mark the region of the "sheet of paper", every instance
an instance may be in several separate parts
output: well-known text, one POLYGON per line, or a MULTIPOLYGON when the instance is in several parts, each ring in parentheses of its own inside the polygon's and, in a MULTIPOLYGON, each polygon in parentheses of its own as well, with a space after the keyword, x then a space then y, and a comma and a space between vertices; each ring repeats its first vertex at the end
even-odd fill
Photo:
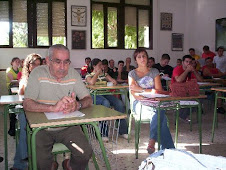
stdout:
POLYGON ((199 86, 200 85, 209 84, 211 82, 197 82, 199 86))
POLYGON ((168 81, 172 79, 170 77, 163 76, 160 78, 168 81))
POLYGON ((81 117, 85 116, 85 114, 79 111, 74 111, 76 112, 67 113, 59 112, 55 113, 57 112, 45 112, 45 114, 48 120, 57 119, 69 118, 76 117, 81 117))
POLYGON ((152 98, 163 97, 167 97, 170 95, 160 94, 151 94, 151 92, 145 92, 141 93, 136 93, 137 95, 141 95, 147 98, 152 98))

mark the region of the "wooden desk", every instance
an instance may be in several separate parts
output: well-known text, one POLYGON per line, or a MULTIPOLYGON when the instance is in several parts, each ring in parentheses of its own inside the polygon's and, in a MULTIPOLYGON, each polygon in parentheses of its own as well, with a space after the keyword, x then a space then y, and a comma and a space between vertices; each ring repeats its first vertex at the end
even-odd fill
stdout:
POLYGON ((97 138, 101 147, 104 159, 107 169, 111 169, 110 166, 102 140, 98 126, 98 122, 101 121, 108 120, 112 120, 123 119, 127 117, 127 115, 121 113, 109 108, 107 108, 101 105, 92 105, 94 106, 84 109, 80 111, 86 115, 84 117, 72 118, 65 119, 49 120, 46 118, 45 114, 42 113, 26 112, 26 117, 30 128, 31 128, 30 132, 32 132, 31 137, 31 141, 29 136, 28 138, 28 145, 29 145, 31 149, 33 169, 37 169, 36 156, 36 146, 35 142, 37 132, 43 129, 45 129, 51 127, 63 127, 67 126, 80 125, 84 126, 88 124, 92 125, 95 129, 97 138))
POLYGON ((220 96, 219 97, 219 93, 226 93, 226 87, 221 87, 217 88, 211 88, 211 90, 215 91, 215 99, 214 114, 213 119, 212 132, 212 136, 211 140, 212 142, 214 141, 214 137, 215 127, 218 126, 217 119, 217 101, 218 99, 222 99, 226 100, 226 97, 222 96, 224 95, 220 96))
POLYGON ((7 125, 9 110, 9 105, 12 104, 21 104, 23 101, 24 96, 22 95, 4 95, 6 96, 1 96, 0 103, 2 105, 4 105, 4 143, 5 149, 4 147, 5 153, 5 170, 8 170, 8 151, 7 134, 7 125))
POLYGON ((198 85, 201 87, 207 87, 218 86, 222 85, 220 83, 206 82, 198 82, 198 85))
MULTIPOLYGON (((168 102, 174 101, 189 100, 193 100, 198 102, 198 106, 197 104, 191 105, 186 106, 189 107, 198 107, 198 113, 199 131, 199 153, 202 153, 202 126, 201 113, 202 115, 201 109, 201 105, 199 99, 204 98, 206 98, 206 95, 199 95, 199 96, 181 97, 168 97, 156 98, 152 98, 152 100, 158 101, 160 102, 156 105, 158 106, 149 106, 157 109, 158 119, 158 129, 157 134, 158 134, 157 138, 158 144, 158 149, 160 149, 160 145, 161 141, 160 136, 160 110, 176 110, 176 123, 175 142, 177 146, 178 132, 178 125, 179 113, 179 109, 183 108, 187 108, 186 107, 185 105, 181 106, 179 102, 175 102, 175 105, 173 106, 171 105, 167 107, 167 106, 162 107, 163 103, 168 102)), ((135 144, 136 154, 136 158, 138 158, 138 150, 140 127, 141 115, 140 117, 140 121, 138 121, 138 135, 135 135, 135 144)), ((142 112, 142 104, 141 106, 141 114, 142 112)))
MULTIPOLYGON (((91 90, 91 93, 94 97, 94 104, 96 104, 96 96, 99 95, 108 95, 121 94, 125 94, 123 95, 127 96, 127 94, 128 90, 126 90, 130 87, 127 85, 119 85, 121 84, 114 86, 104 86, 100 85, 102 86, 96 85, 87 85, 86 87, 91 90), (112 92, 108 90, 118 90, 113 92, 112 92), (119 91, 122 90, 124 91, 119 91)), ((126 96, 125 104, 126 109, 126 113, 128 113, 128 109, 129 109, 127 105, 128 105, 127 102, 129 102, 126 96)))

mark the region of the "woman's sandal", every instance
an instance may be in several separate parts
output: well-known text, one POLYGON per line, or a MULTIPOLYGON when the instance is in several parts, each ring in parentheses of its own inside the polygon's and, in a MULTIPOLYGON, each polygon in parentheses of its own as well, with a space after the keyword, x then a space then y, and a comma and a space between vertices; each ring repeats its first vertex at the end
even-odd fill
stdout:
POLYGON ((151 154, 155 152, 155 147, 148 145, 147 150, 149 155, 150 154, 151 154))

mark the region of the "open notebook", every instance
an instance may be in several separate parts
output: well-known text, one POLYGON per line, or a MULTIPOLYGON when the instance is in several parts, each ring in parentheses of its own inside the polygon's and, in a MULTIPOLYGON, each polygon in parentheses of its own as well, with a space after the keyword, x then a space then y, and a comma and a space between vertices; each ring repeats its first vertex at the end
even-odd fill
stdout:
POLYGON ((58 112, 57 113, 53 112, 45 112, 45 114, 48 120, 57 119, 69 118, 76 117, 81 117, 85 116, 85 114, 79 111, 75 111, 75 112, 68 113, 58 112))
POLYGON ((169 97, 169 95, 161 94, 151 94, 151 92, 144 92, 142 93, 136 93, 136 95, 138 95, 143 96, 147 98, 151 98, 164 97, 169 97))

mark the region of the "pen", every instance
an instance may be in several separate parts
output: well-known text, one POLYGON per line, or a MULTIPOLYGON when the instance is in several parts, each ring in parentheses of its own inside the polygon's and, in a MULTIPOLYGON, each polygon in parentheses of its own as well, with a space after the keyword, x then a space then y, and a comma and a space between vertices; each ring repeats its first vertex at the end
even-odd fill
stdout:
POLYGON ((69 89, 68 96, 70 96, 70 91, 69 89))

